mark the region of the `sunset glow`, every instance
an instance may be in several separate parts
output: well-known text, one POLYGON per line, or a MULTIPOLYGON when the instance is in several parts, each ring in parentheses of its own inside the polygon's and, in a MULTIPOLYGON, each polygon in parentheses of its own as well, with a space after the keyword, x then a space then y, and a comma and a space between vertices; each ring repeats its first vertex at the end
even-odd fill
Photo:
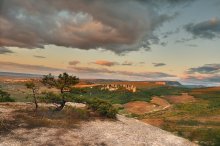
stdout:
POLYGON ((58 73, 65 72, 84 78, 102 78, 128 80, 176 80, 188 84, 220 85, 220 16, 220 5, 219 0, 188 0, 182 1, 178 0, 174 1, 169 0, 159 1, 155 1, 123 0, 119 1, 95 0, 91 2, 84 0, 74 0, 70 1, 66 0, 59 1, 45 0, 32 1, 24 0, 2 0, 0 10, 0 72, 16 72, 38 74, 58 73))

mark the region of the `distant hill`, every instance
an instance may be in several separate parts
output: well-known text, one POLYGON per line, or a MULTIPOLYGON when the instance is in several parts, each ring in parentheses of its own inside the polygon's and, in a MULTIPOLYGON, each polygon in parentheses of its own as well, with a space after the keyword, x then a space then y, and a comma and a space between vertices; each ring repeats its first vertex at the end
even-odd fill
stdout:
POLYGON ((207 86, 201 85, 183 85, 184 87, 189 88, 205 88, 207 86))
POLYGON ((126 82, 124 80, 110 79, 81 79, 81 81, 86 82, 98 84, 102 84, 116 82, 126 82))
MULTIPOLYGON (((201 88, 206 86, 200 85, 182 85, 180 82, 176 81, 130 81, 115 79, 81 79, 82 84, 107 84, 114 83, 135 84, 143 84, 143 87, 146 83, 149 84, 163 85, 172 86, 180 87, 195 88, 201 88)), ((0 72, 0 77, 2 77, 7 78, 5 77, 12 78, 39 78, 43 77, 43 75, 37 74, 22 73, 8 72, 0 72)))
POLYGON ((165 81, 166 85, 171 86, 182 86, 182 84, 177 81, 165 81))
POLYGON ((43 75, 35 74, 20 73, 8 72, 0 72, 0 77, 5 77, 20 78, 38 78, 43 77, 43 75))

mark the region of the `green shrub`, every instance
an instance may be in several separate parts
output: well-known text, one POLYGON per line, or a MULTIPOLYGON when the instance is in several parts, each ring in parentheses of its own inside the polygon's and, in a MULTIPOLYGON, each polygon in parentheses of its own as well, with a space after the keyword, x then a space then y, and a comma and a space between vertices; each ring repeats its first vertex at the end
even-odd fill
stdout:
POLYGON ((43 102, 50 103, 57 103, 61 101, 61 99, 60 95, 56 94, 52 92, 44 92, 41 94, 43 94, 40 98, 39 96, 39 100, 43 102))
POLYGON ((92 110, 93 108, 93 110, 98 112, 99 113, 101 114, 99 115, 105 116, 111 118, 116 118, 117 110, 117 109, 113 107, 113 106, 110 102, 100 99, 96 98, 94 99, 88 100, 87 103, 92 110))
POLYGON ((87 104, 89 108, 97 112, 102 116, 105 116, 109 118, 116 118, 116 114, 118 113, 118 110, 108 101, 102 99, 96 98, 90 98, 81 96, 77 96, 70 94, 69 93, 66 97, 67 100, 71 102, 82 103, 83 103, 87 104))
POLYGON ((10 97, 10 94, 1 90, 0 91, 0 102, 14 102, 15 100, 10 97))
POLYGON ((75 102, 78 103, 87 103, 87 98, 78 96, 73 96, 75 97, 71 96, 73 97, 68 97, 69 101, 75 102))

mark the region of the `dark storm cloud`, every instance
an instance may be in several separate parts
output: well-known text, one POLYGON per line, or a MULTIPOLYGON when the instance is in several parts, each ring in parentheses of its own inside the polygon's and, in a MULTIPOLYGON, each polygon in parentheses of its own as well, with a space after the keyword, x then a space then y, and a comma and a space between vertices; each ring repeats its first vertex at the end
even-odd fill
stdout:
POLYGON ((39 65, 22 64, 19 63, 7 62, 0 61, 1 70, 2 69, 22 69, 34 71, 45 71, 49 72, 62 71, 62 72, 67 70, 56 68, 50 67, 39 65))
POLYGON ((14 52, 6 48, 2 47, 0 47, 0 54, 3 54, 14 53, 14 52))
POLYGON ((151 63, 155 66, 153 67, 158 67, 165 66, 167 64, 163 63, 151 63))
POLYGON ((165 73, 159 72, 138 72, 122 71, 117 71, 117 70, 115 71, 104 68, 99 68, 83 67, 73 67, 75 68, 71 68, 74 69, 76 72, 87 73, 104 74, 116 74, 128 76, 139 77, 147 78, 152 79, 164 78, 171 77, 176 77, 176 76, 165 73))
POLYGON ((167 6, 178 5, 182 5, 191 1, 187 0, 145 0, 147 1, 139 0, 90 0, 42 0, 33 1, 29 0, 0 0, 1 4, 0 13, 0 46, 12 46, 31 49, 38 48, 44 48, 45 45, 53 44, 53 45, 76 48, 87 50, 101 48, 112 51, 118 54, 123 54, 127 52, 134 51, 141 49, 149 50, 151 44, 159 43, 159 38, 153 32, 164 23, 176 17, 175 13, 168 15, 159 13, 158 8, 166 4, 167 6))
POLYGON ((45 56, 35 55, 33 56, 36 58, 45 59, 46 57, 45 56))
POLYGON ((193 35, 194 38, 199 38, 212 39, 216 37, 219 37, 220 35, 220 20, 217 18, 213 18, 210 20, 206 21, 195 24, 193 23, 188 24, 184 26, 185 30, 193 35))
POLYGON ((187 73, 191 74, 195 73, 208 74, 212 74, 220 72, 220 64, 206 64, 204 65, 199 67, 193 68, 188 69, 187 73))

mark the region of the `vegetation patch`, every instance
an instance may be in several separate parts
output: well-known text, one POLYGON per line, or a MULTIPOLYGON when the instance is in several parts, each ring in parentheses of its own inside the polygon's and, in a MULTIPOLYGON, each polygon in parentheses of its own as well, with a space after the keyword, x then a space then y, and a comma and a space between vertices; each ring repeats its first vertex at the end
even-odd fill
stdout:
POLYGON ((75 128, 80 122, 81 121, 85 121, 90 119, 90 115, 88 111, 85 109, 81 109, 73 107, 67 106, 61 111, 56 111, 49 109, 45 107, 41 107, 36 111, 26 109, 24 110, 17 110, 16 113, 15 119, 19 121, 19 122, 24 124, 22 125, 27 128, 46 127, 65 128, 75 128))
POLYGON ((3 92, 0 88, 0 102, 14 102, 15 100, 10 97, 10 94, 4 91, 3 92))

